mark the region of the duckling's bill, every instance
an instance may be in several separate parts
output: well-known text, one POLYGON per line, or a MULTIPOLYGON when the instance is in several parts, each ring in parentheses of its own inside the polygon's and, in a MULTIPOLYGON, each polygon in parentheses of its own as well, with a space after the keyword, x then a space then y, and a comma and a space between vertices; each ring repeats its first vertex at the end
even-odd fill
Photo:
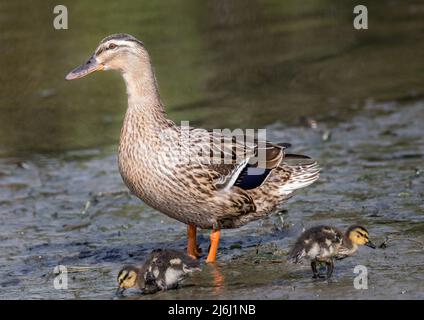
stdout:
POLYGON ((107 69, 105 65, 97 62, 95 55, 93 55, 87 62, 69 72, 65 78, 67 80, 72 80, 81 78, 87 75, 96 71, 105 70, 107 69))
POLYGON ((373 242, 369 241, 366 243, 365 242, 365 246, 367 246, 373 249, 376 249, 376 246, 373 242))
POLYGON ((119 286, 116 290, 115 292, 115 296, 119 297, 122 296, 125 290, 125 288, 119 286))

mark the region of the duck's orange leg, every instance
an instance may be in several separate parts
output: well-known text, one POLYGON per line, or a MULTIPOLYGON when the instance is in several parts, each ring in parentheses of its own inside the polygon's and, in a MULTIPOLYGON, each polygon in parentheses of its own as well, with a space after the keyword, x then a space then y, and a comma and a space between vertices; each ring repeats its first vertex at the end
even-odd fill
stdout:
POLYGON ((216 257, 219 244, 220 235, 220 231, 219 229, 217 230, 213 230, 210 235, 210 239, 211 245, 210 243, 210 248, 206 262, 207 263, 212 263, 216 261, 216 257))
POLYGON ((191 224, 190 223, 187 227, 188 244, 187 247, 187 254, 193 258, 197 259, 200 255, 197 244, 197 229, 195 225, 191 224))

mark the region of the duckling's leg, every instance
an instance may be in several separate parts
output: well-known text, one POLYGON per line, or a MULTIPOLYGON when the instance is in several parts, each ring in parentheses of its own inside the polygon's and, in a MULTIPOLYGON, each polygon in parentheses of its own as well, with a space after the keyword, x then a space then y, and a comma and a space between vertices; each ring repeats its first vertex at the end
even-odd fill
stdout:
POLYGON ((325 262, 326 263, 327 271, 327 279, 329 279, 332 275, 334 268, 334 264, 333 259, 330 259, 325 262))
POLYGON ((317 262, 316 260, 312 260, 311 262, 311 266, 313 273, 313 277, 314 279, 319 278, 319 273, 317 267, 317 262))
POLYGON ((190 223, 187 227, 188 242, 187 249, 187 254, 193 258, 196 259, 200 256, 200 253, 197 244, 197 229, 195 225, 191 224, 190 223))
POLYGON ((215 229, 211 232, 210 237, 210 242, 211 242, 209 251, 206 263, 211 263, 216 261, 216 257, 219 244, 220 232, 220 230, 219 229, 215 229))

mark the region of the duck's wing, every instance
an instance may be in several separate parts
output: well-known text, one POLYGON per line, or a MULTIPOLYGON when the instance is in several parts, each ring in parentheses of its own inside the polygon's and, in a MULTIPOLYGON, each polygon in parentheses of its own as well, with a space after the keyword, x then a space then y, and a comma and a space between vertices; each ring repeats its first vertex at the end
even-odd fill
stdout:
POLYGON ((216 184, 218 189, 225 189, 227 190, 235 186, 245 190, 253 189, 259 187, 266 181, 272 170, 276 168, 282 161, 284 153, 284 149, 279 146, 267 142, 263 148, 264 160, 262 163, 258 160, 258 153, 260 153, 260 147, 256 146, 255 147, 253 156, 248 156, 238 162, 237 161, 233 164, 227 165, 229 164, 212 165, 212 169, 222 174, 216 184))
POLYGON ((284 157, 284 150, 290 144, 273 144, 269 142, 260 140, 243 135, 231 136, 209 131, 197 131, 194 128, 193 133, 198 135, 193 149, 201 152, 194 155, 198 162, 202 165, 203 169, 208 171, 213 178, 213 183, 216 188, 222 190, 228 190, 235 186, 245 190, 253 189, 259 187, 266 181, 272 170, 280 165, 284 157))

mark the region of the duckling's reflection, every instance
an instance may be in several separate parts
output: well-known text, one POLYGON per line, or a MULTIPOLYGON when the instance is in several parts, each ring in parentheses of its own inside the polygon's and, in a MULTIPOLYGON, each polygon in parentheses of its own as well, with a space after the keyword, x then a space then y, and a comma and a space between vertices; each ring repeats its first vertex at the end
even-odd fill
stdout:
POLYGON ((189 289, 185 294, 186 296, 190 291, 190 295, 195 295, 198 291, 204 292, 205 290, 209 292, 213 295, 221 295, 224 291, 226 287, 225 282, 225 277, 223 273, 223 266, 216 263, 205 264, 203 262, 201 267, 202 271, 191 276, 189 281, 183 284, 180 288, 189 289))

